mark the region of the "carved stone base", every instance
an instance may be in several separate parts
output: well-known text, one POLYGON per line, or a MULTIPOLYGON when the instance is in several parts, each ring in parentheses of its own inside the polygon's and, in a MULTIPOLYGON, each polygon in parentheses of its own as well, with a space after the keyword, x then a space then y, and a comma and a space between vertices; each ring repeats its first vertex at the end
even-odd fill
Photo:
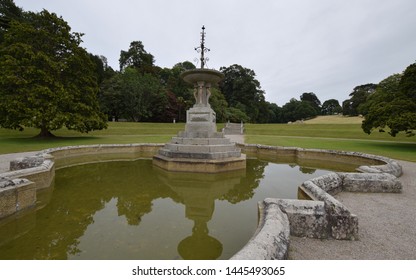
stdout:
POLYGON ((171 158, 158 154, 153 157, 153 165, 154 165, 168 171, 181 172, 206 173, 215 173, 231 171, 238 170, 246 168, 246 158, 245 154, 241 154, 240 157, 234 157, 223 159, 207 159, 177 158, 171 158))

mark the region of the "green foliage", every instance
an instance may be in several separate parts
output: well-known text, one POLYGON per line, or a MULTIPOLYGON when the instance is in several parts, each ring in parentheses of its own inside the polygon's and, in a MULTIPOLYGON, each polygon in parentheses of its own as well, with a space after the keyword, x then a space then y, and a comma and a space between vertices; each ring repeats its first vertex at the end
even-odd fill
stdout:
POLYGON ((210 104, 213 110, 215 111, 216 115, 216 121, 224 123, 224 122, 228 121, 230 116, 227 109, 228 107, 227 101, 225 99, 224 95, 216 88, 211 88, 210 91, 211 91, 211 95, 209 101, 210 104))
POLYGON ((156 77, 148 73, 141 74, 136 68, 128 67, 123 73, 119 73, 103 83, 101 97, 102 108, 113 117, 117 120, 120 118, 124 118, 131 121, 146 121, 157 115, 162 113, 167 102, 167 98, 162 90, 160 82, 156 77))
POLYGON ((17 7, 13 0, 0 0, 0 44, 4 39, 4 35, 9 28, 12 20, 21 21, 23 20, 24 16, 23 10, 19 7, 17 7))
POLYGON ((344 101, 342 107, 342 111, 343 115, 356 116, 367 113, 365 109, 359 106, 364 104, 369 96, 375 92, 377 85, 375 84, 370 83, 370 84, 361 85, 354 88, 352 93, 350 93, 351 98, 344 101))
POLYGON ((82 34, 76 33, 71 33, 69 25, 61 18, 45 10, 37 14, 28 12, 25 22, 12 21, 3 42, 0 46, 0 125, 5 128, 22 130, 26 127, 41 128, 41 136, 47 136, 51 135, 50 131, 56 130, 64 126, 68 128, 82 132, 106 128, 105 116, 100 112, 96 96, 98 88, 93 65, 87 52, 79 46, 82 34))
POLYGON ((399 85, 400 91, 408 98, 409 98, 414 101, 416 100, 416 63, 409 65, 404 72, 399 85))
POLYGON ((409 136, 414 136, 416 128, 416 96, 415 92, 416 86, 415 64, 411 64, 402 75, 398 74, 392 75, 381 82, 378 86, 375 93, 369 97, 365 105, 368 109, 368 113, 365 115, 365 119, 362 124, 362 129, 369 134, 376 128, 383 133, 386 129, 390 135, 394 137, 400 132, 404 132, 409 136))
POLYGON ((261 114, 263 109, 267 108, 264 95, 264 91, 261 89, 259 81, 255 77, 255 73, 253 70, 245 68, 239 65, 235 64, 228 67, 221 67, 220 70, 225 76, 224 80, 220 84, 220 89, 230 107, 233 107, 238 109, 245 113, 249 118, 251 122, 261 122, 261 114))
POLYGON ((330 100, 326 100, 323 104, 321 110, 322 115, 331 115, 338 114, 342 112, 342 108, 339 103, 338 100, 334 99, 328 99, 330 100))
POLYGON ((312 105, 310 101, 299 101, 294 98, 291 99, 291 100, 282 107, 281 114, 281 121, 284 122, 291 122, 299 120, 303 120, 315 117, 318 115, 316 108, 312 105))
POLYGON ((249 121, 249 117, 241 110, 237 108, 233 107, 230 107, 226 109, 226 119, 231 122, 237 123, 242 121, 243 122, 247 122, 249 121))
POLYGON ((147 72, 152 73, 154 72, 154 56, 149 53, 145 51, 142 41, 134 41, 130 43, 130 46, 127 51, 121 51, 119 60, 120 66, 120 71, 122 71, 129 67, 133 67, 134 68, 139 69, 143 72, 147 72))
POLYGON ((309 103, 315 111, 315 115, 317 115, 320 113, 321 109, 321 102, 317 96, 312 92, 307 92, 309 93, 304 93, 300 96, 300 100, 303 101, 309 102, 309 103))
POLYGON ((127 68, 123 74, 121 74, 121 94, 123 97, 123 102, 125 113, 128 120, 140 121, 149 119, 154 115, 162 112, 166 101, 164 95, 161 91, 161 85, 157 78, 147 73, 141 74, 135 69, 131 68, 127 68))

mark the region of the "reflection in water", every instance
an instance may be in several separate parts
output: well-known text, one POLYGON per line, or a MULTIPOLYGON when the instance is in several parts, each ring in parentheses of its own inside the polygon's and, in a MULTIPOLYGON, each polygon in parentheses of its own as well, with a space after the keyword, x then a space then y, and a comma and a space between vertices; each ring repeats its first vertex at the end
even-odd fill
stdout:
MULTIPOLYGON (((317 169, 312 175, 303 173, 296 168, 291 168, 286 164, 276 164, 253 159, 248 160, 246 170, 216 174, 190 174, 166 172, 154 167, 149 159, 132 161, 123 161, 88 164, 57 170, 55 184, 52 197, 46 205, 43 201, 37 210, 24 215, 18 215, 2 221, 0 225, 0 259, 198 259, 227 259, 240 249, 248 240, 254 232, 257 224, 257 202, 267 197, 295 198, 298 184, 309 178, 328 173, 317 169)), ((44 193, 41 197, 47 197, 51 194, 44 193)))
POLYGON ((242 181, 246 182, 245 177, 245 170, 220 174, 206 174, 202 176, 195 176, 195 174, 184 174, 168 172, 158 170, 161 180, 175 192, 182 200, 185 205, 185 217, 195 222, 192 231, 192 235, 182 240, 178 246, 178 252, 183 259, 216 259, 221 256, 223 248, 222 243, 213 237, 209 235, 209 230, 207 224, 211 219, 215 208, 215 201, 227 193, 242 181))

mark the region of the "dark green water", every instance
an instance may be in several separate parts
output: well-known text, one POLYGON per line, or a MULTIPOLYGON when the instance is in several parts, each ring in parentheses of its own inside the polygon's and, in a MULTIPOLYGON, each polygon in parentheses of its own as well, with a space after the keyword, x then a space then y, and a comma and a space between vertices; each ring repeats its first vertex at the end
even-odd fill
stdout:
POLYGON ((305 180, 328 173, 327 170, 306 168, 295 165, 273 163, 254 159, 247 159, 247 170, 220 174, 195 174, 169 173, 154 167, 150 159, 140 159, 133 161, 118 161, 80 165, 56 170, 54 189, 38 194, 39 200, 38 210, 11 217, 0 223, 0 259, 228 259, 243 247, 254 233, 257 225, 257 202, 267 197, 296 198, 298 186, 305 180))

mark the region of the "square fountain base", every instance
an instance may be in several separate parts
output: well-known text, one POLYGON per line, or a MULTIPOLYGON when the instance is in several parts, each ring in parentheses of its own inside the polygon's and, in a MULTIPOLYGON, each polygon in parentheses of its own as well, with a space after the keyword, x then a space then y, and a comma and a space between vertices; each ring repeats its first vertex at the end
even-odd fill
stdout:
POLYGON ((232 157, 224 159, 200 159, 178 158, 170 158, 162 155, 158 154, 153 157, 153 165, 168 171, 181 172, 208 173, 215 173, 246 169, 246 155, 242 153, 240 157, 232 157))

